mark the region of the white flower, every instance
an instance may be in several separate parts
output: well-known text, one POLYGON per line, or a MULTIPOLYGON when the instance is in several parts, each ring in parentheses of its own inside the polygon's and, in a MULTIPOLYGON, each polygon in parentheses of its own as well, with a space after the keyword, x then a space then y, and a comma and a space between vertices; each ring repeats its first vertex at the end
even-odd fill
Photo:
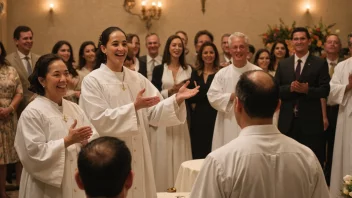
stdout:
POLYGON ((343 179, 345 182, 350 181, 352 180, 352 176, 351 175, 347 175, 343 177, 343 179))
POLYGON ((352 197, 352 192, 349 192, 349 196, 352 197))
POLYGON ((340 33, 340 31, 341 30, 337 29, 335 31, 336 34, 340 33))
POLYGON ((350 181, 345 181, 345 184, 350 185, 352 184, 352 182, 350 181))
POLYGON ((343 194, 348 195, 349 195, 349 192, 347 188, 345 186, 343 189, 343 194))

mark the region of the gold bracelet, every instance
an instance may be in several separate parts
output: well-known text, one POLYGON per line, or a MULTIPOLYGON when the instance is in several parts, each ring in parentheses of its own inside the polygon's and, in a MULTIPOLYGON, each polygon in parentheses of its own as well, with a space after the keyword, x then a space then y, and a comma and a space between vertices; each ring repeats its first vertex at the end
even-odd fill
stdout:
POLYGON ((15 111, 14 107, 10 104, 9 106, 12 110, 13 113, 15 111))

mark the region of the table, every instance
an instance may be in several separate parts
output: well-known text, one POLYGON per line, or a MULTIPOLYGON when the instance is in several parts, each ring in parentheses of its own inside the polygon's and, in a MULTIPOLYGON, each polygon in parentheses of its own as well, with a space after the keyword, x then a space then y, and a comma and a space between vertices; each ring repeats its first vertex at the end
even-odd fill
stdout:
POLYGON ((159 192, 161 193, 157 193, 157 198, 189 198, 190 193, 188 192, 171 193, 164 192, 159 192))
POLYGON ((175 187, 178 193, 179 192, 191 192, 193 185, 198 175, 203 164, 204 159, 196 159, 198 160, 194 160, 186 161, 182 163, 178 172, 177 177, 175 183, 175 187))

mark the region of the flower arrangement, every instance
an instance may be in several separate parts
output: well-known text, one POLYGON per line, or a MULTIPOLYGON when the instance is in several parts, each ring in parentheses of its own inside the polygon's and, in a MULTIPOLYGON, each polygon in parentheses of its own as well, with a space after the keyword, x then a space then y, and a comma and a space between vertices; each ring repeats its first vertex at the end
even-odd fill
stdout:
POLYGON ((347 175, 343 177, 343 185, 342 194, 346 197, 352 197, 352 177, 351 175, 347 175))
POLYGON ((326 26, 326 25, 323 24, 322 19, 320 19, 319 23, 312 28, 308 27, 307 28, 311 36, 311 42, 310 49, 309 49, 312 53, 316 53, 319 55, 321 55, 322 51, 324 48, 323 44, 325 43, 326 36, 329 34, 331 34, 331 28, 335 26, 337 24, 335 23, 331 24, 326 26))
POLYGON ((279 19, 280 23, 277 27, 277 25, 271 26, 272 25, 268 25, 268 30, 264 33, 260 35, 266 48, 267 48, 270 50, 275 41, 282 41, 286 43, 289 47, 290 49, 291 43, 291 35, 292 31, 295 27, 296 23, 295 21, 292 23, 290 27, 284 23, 284 22, 281 18, 279 19))

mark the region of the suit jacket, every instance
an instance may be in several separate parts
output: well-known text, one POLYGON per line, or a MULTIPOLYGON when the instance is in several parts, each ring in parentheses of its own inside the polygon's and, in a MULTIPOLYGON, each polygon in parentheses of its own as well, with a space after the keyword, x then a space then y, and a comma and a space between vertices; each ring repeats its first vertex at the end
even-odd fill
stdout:
MULTIPOLYGON (((27 71, 24 66, 21 59, 20 59, 19 55, 16 51, 6 56, 6 60, 11 64, 11 66, 15 68, 19 75, 22 84, 23 90, 23 98, 19 105, 17 109, 17 115, 19 118, 21 113, 29 103, 31 97, 33 96, 33 92, 29 91, 28 89, 30 84, 28 80, 28 75, 27 71)), ((32 53, 31 54, 31 58, 32 72, 34 69, 34 67, 36 63, 40 56, 36 54, 32 53)))
POLYGON ((143 56, 142 56, 138 58, 139 62, 139 68, 138 72, 140 73, 147 78, 147 56, 145 55, 143 56))
POLYGON ((299 79, 298 81, 302 83, 308 83, 309 87, 309 90, 307 94, 299 93, 290 91, 290 86, 292 82, 296 80, 294 65, 294 55, 279 62, 278 68, 276 72, 275 78, 280 87, 280 96, 281 102, 280 113, 278 123, 278 127, 285 135, 289 132, 293 118, 294 118, 293 111, 295 104, 298 104, 298 119, 303 122, 304 129, 302 129, 304 134, 313 135, 318 135, 324 132, 323 125, 321 103, 320 99, 328 96, 330 89, 329 83, 330 79, 327 62, 320 58, 310 54, 307 58, 299 79))

